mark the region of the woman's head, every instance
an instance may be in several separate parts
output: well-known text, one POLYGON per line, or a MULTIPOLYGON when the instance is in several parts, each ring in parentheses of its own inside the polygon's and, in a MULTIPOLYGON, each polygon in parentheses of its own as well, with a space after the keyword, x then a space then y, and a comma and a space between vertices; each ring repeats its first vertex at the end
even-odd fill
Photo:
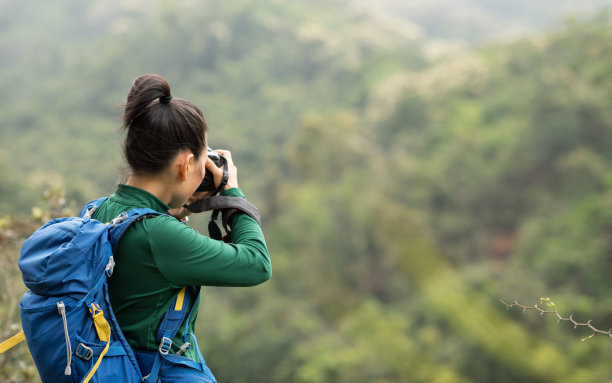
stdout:
POLYGON ((123 118, 123 128, 127 130, 124 148, 125 157, 131 170, 134 174, 157 174, 164 170, 181 151, 189 150, 198 161, 201 156, 205 155, 207 126, 202 113, 199 108, 187 100, 172 98, 169 83, 161 76, 154 73, 136 78, 128 95, 123 118))

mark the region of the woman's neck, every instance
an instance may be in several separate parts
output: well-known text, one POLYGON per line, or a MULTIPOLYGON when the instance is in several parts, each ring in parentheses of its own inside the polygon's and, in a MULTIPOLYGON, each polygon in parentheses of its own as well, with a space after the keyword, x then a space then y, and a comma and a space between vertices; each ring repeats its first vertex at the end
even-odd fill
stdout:
POLYGON ((130 186, 136 187, 144 190, 154 195, 161 201, 167 205, 169 205, 172 200, 173 193, 167 182, 163 178, 158 176, 140 175, 131 175, 128 179, 126 184, 130 186))

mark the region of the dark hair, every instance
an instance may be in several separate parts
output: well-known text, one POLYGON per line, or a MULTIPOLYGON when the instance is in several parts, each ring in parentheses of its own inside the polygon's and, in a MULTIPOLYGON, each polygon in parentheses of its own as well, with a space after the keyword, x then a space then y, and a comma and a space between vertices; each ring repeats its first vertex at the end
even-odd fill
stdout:
POLYGON ((128 95, 123 116, 123 128, 127 130, 124 148, 125 157, 132 171, 138 173, 157 173, 163 170, 182 149, 189 149, 198 160, 206 145, 206 134, 207 126, 201 110, 191 102, 182 99, 172 98, 168 82, 161 76, 157 74, 148 74, 136 78, 128 95))

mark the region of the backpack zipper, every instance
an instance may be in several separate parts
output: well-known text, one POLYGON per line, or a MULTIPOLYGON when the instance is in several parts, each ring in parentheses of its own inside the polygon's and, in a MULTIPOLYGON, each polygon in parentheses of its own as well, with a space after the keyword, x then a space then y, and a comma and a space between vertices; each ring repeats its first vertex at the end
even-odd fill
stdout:
POLYGON ((67 323, 65 306, 62 300, 57 302, 58 312, 62 317, 64 329, 64 333, 66 342, 67 356, 67 365, 65 370, 64 375, 71 375, 71 354, 72 354, 70 341, 69 336, 67 323))

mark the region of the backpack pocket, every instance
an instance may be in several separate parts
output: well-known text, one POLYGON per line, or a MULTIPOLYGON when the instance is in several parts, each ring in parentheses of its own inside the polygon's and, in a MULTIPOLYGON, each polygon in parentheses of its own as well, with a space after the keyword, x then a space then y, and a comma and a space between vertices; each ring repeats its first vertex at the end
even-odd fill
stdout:
POLYGON ((28 347, 43 382, 72 382, 71 372, 72 345, 70 339, 75 330, 68 319, 67 312, 76 305, 75 300, 69 297, 43 297, 28 291, 20 303, 21 322, 28 347))
POLYGON ((69 297, 43 297, 29 291, 22 299, 20 305, 22 326, 30 352, 43 382, 65 383, 88 382, 139 382, 141 378, 137 366, 130 359, 123 343, 119 340, 121 335, 115 326, 109 325, 109 333, 110 343, 101 340, 91 312, 83 302, 69 297))
MULTIPOLYGON (((187 382, 210 383, 217 383, 213 374, 203 360, 198 363, 186 357, 173 354, 164 355, 160 355, 158 351, 140 350, 134 350, 143 373, 148 377, 156 358, 160 358, 160 368, 158 376, 162 383, 178 383, 187 382)), ((149 382, 149 380, 144 381, 149 382)))
POLYGON ((87 340, 75 335, 73 344, 75 345, 72 361, 72 366, 75 382, 80 382, 91 373, 89 382, 93 383, 98 382, 135 382, 140 380, 128 358, 126 350, 120 342, 112 342, 104 355, 100 361, 100 357, 106 348, 107 344, 106 342, 87 340), (94 367, 99 360, 100 362, 94 374, 92 372, 94 367))

